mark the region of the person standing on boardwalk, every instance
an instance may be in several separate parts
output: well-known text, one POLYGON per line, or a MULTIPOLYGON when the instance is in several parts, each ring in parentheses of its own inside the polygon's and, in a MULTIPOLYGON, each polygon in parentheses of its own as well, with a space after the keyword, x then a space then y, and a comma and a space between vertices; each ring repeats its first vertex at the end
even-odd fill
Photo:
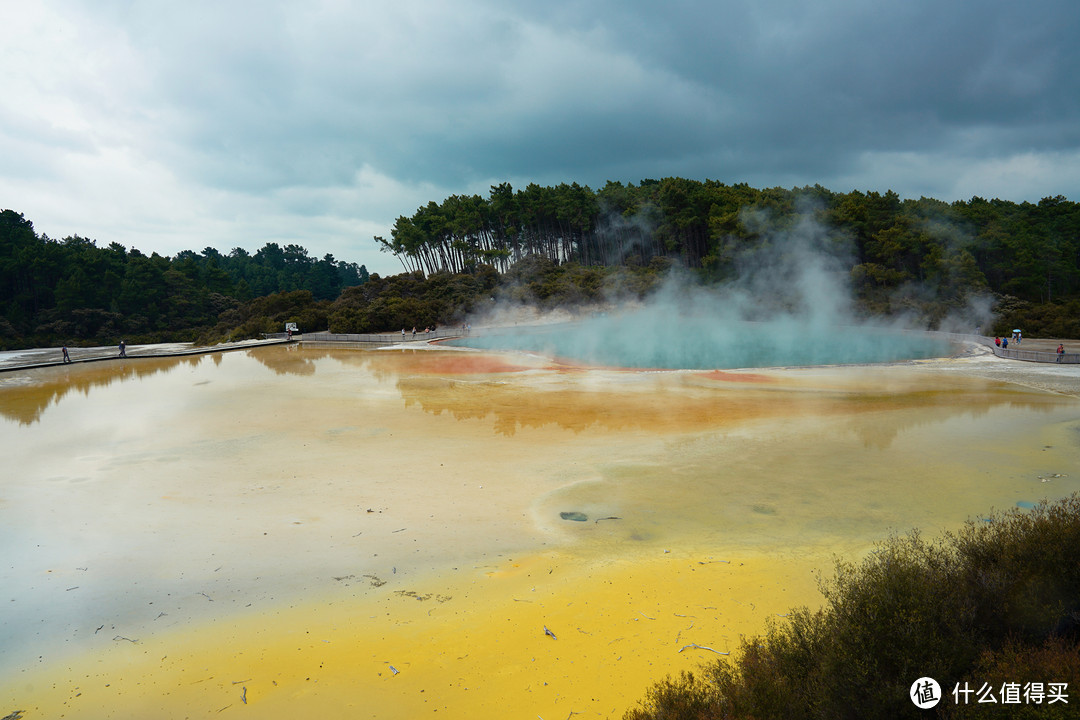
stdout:
POLYGON ((1059 344, 1057 351, 1057 357, 1056 361, 1061 364, 1063 357, 1064 353, 1064 349, 1063 344, 1059 344))
POLYGON ((119 357, 123 357, 126 358, 126 345, 125 341, 121 340, 119 346, 119 357))
POLYGON ((71 363, 71 361, 67 347, 65 344, 62 348, 62 355, 64 363, 71 363))
POLYGON ((1003 337, 1002 340, 1002 348, 1003 350, 1007 350, 1009 341, 1007 337, 1003 337))

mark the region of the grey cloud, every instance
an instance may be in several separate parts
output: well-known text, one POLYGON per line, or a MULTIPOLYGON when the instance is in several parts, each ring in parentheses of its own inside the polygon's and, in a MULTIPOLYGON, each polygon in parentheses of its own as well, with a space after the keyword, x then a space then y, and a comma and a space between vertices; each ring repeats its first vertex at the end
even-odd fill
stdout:
POLYGON ((646 176, 663 167, 699 169, 703 158, 727 158, 714 174, 795 173, 825 181, 864 151, 946 150, 980 129, 983 153, 1005 148, 1046 149, 1076 143, 1077 92, 1073 58, 1078 15, 1067 4, 943 3, 918 1, 887 6, 849 2, 754 2, 647 4, 618 3, 556 4, 520 16, 495 3, 398 5, 398 10, 313 13, 288 5, 252 6, 241 12, 219 9, 208 18, 176 9, 166 22, 144 10, 147 37, 167 50, 152 54, 183 123, 178 150, 198 178, 256 192, 290 184, 340 183, 365 162, 404 180, 456 185, 481 177, 520 174, 586 173, 592 177, 637 161, 646 176))
MULTIPOLYGON (((184 4, 111 0, 45 0, 46 27, 62 26, 20 45, 38 52, 32 63, 0 49, 0 70, 28 80, 16 86, 21 100, 0 112, 0 145, 16 165, 0 169, 0 181, 18 208, 20 176, 39 179, 35 197, 77 192, 64 178, 114 157, 128 158, 126 168, 106 168, 134 186, 164 180, 199 212, 225 213, 206 220, 219 233, 233 227, 263 240, 267 225, 238 223, 226 210, 241 200, 247 214, 272 211, 274 231, 308 244, 315 253, 323 241, 341 258, 344 229, 381 227, 384 235, 395 217, 446 194, 486 190, 487 181, 590 184, 675 175, 765 186, 819 184, 836 189, 897 190, 909 195, 968 196, 1015 188, 1017 201, 1051 194, 1080 195, 1075 160, 1080 150, 1080 12, 1072 0, 867 3, 860 0, 750 0, 647 2, 636 0, 560 0, 519 6, 488 0, 409 0, 384 4, 253 2, 184 4), (42 123, 59 106, 77 114, 78 123, 42 123)), ((96 208, 107 194, 100 188, 80 207, 96 208)), ((126 197, 116 196, 111 212, 123 216, 126 197)))

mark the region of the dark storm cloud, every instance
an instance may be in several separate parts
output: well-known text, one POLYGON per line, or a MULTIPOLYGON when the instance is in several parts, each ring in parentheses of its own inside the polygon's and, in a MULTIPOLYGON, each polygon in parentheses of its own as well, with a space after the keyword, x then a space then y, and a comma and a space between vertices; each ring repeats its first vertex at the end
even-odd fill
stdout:
MULTIPOLYGON (((678 79, 712 98, 714 112, 705 122, 674 112, 665 133, 681 118, 705 160, 697 168, 719 179, 792 175, 826 184, 837 174, 850 170, 863 153, 907 152, 1001 158, 1021 152, 1077 151, 1080 87, 1074 38, 1078 36, 1080 9, 1068 3, 898 3, 832 2, 748 3, 686 4, 641 7, 630 13, 625 5, 590 6, 618 47, 633 51, 639 62, 678 79)), ((874 184, 887 188, 891 179, 882 175, 874 184)))
POLYGON ((485 192, 491 182, 601 184, 672 175, 766 186, 811 184, 957 199, 977 194, 1032 201, 1046 195, 1080 196, 1080 65, 1075 40, 1080 34, 1080 8, 1071 0, 870 3, 851 0, 645 3, 583 0, 517 6, 485 0, 445 3, 411 0, 396 3, 288 2, 187 3, 54 0, 18 6, 0 61, 8 82, 0 122, 0 148, 10 160, 0 172, 5 205, 24 211, 39 224, 71 223, 53 236, 73 231, 170 253, 189 247, 257 246, 268 240, 303 243, 313 250, 374 263, 391 261, 375 252, 369 236, 387 233, 393 218, 452 193, 485 192))

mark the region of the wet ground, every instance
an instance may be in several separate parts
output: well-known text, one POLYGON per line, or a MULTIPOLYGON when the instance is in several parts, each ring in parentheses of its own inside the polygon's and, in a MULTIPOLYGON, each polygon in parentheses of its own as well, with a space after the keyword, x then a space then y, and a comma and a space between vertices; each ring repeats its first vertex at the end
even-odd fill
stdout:
MULTIPOLYGON (((166 343, 139 345, 125 345, 124 351, 126 358, 171 357, 224 352, 261 346, 283 344, 284 340, 246 340, 237 342, 225 343, 210 347, 200 346, 189 343, 166 343)), ((0 371, 49 367, 64 364, 63 349, 59 348, 39 348, 10 351, 0 351, 0 371)), ((115 360, 122 360, 119 346, 68 347, 69 364, 115 360)))
POLYGON ((858 559, 885 533, 919 527, 930 536, 990 512, 1066 495, 1078 488, 1079 367, 1011 362, 974 352, 966 357, 875 366, 708 372, 646 372, 586 369, 521 355, 437 350, 327 350, 293 344, 200 355, 70 365, 0 373, 0 440, 10 472, 0 484, 0 603, 0 715, 22 708, 32 717, 188 717, 257 711, 260 717, 620 716, 653 681, 728 651, 797 604, 817 604, 814 570, 829 571, 834 555, 858 559))

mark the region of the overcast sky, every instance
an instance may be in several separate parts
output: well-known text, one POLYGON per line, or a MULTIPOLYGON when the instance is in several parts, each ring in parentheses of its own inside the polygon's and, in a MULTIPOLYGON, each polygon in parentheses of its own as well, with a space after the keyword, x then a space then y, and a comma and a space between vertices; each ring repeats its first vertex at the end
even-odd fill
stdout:
POLYGON ((5 29, 0 54, 0 206, 21 212, 43 233, 58 239, 74 234, 167 255, 206 248, 256 250, 267 242, 296 243, 387 275, 402 270, 371 238, 388 234, 395 218, 453 194, 487 194, 491 184, 636 182, 670 175, 772 188, 820 184, 834 191, 893 189, 903 197, 955 200, 981 196, 1023 201, 1061 194, 1080 202, 1080 3, 1075 0, 899 0, 725 0, 699 1, 580 0, 515 3, 505 0, 253 1, 0 0, 5 29))

